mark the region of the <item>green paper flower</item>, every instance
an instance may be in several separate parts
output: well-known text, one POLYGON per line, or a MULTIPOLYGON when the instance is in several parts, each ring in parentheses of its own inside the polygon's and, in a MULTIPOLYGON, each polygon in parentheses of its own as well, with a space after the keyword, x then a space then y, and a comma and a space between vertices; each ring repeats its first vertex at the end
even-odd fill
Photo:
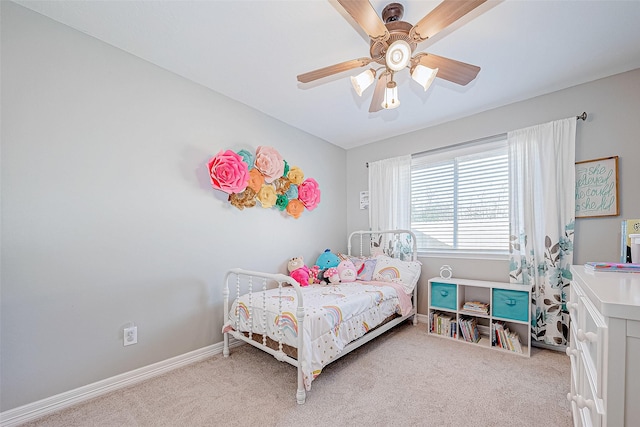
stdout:
POLYGON ((285 195, 281 194, 277 196, 275 207, 279 209, 280 211, 284 211, 289 203, 289 200, 285 195))
POLYGON ((254 154, 244 149, 241 150, 237 152, 237 153, 248 166, 248 170, 249 170, 253 169, 254 165, 254 154))

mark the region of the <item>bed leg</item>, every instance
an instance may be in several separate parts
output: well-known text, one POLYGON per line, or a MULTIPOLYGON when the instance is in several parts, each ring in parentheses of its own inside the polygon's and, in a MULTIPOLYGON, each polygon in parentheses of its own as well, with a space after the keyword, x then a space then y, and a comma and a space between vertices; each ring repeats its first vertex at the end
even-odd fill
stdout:
POLYGON ((412 322, 415 327, 418 323, 418 319, 417 314, 414 314, 412 322))
POLYGON ((229 338, 228 333, 224 333, 223 346, 223 357, 228 357, 229 355, 229 338))
POLYGON ((304 389, 304 388, 297 390, 296 399, 298 404, 304 404, 306 399, 306 393, 304 389))

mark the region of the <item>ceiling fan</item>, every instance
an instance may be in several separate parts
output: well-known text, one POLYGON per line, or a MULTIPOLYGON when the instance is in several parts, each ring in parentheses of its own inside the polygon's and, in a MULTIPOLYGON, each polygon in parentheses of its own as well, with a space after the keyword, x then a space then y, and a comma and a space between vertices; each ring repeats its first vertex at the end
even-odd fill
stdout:
POLYGON ((475 79, 481 67, 423 52, 413 55, 418 44, 433 36, 485 2, 487 0, 445 0, 414 25, 401 21, 405 9, 400 3, 391 3, 385 7, 380 18, 368 0, 336 0, 364 30, 370 38, 370 57, 354 59, 298 75, 297 80, 302 83, 306 83, 349 70, 366 66, 372 63, 382 65, 377 69, 371 68, 351 78, 353 86, 359 97, 375 80, 376 76, 380 70, 369 110, 369 113, 397 107, 399 103, 396 83, 393 79, 394 73, 409 67, 412 78, 427 90, 436 76, 460 85, 465 85, 475 79))

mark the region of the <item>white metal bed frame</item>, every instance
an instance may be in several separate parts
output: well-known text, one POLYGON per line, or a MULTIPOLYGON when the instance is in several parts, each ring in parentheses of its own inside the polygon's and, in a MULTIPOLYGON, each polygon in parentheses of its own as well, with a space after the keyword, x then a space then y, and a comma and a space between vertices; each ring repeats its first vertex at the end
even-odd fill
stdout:
MULTIPOLYGON (((302 366, 304 355, 303 347, 304 321, 304 308, 303 297, 300 285, 292 277, 282 274, 274 274, 234 268, 226 273, 223 293, 224 305, 224 324, 227 325, 229 317, 229 281, 235 277, 236 297, 241 295, 240 291, 241 277, 245 275, 248 280, 248 291, 250 299, 253 291, 254 277, 261 285, 260 291, 266 290, 268 281, 277 283, 278 288, 281 292, 283 284, 289 284, 294 288, 296 293, 298 302, 296 312, 298 327, 297 359, 289 356, 283 350, 282 337, 278 342, 278 350, 268 347, 266 334, 262 335, 262 343, 253 340, 253 332, 248 332, 248 336, 235 329, 224 333, 223 356, 229 357, 229 333, 237 340, 245 342, 270 354, 280 361, 285 362, 297 367, 297 386, 296 399, 298 404, 304 404, 306 399, 306 391, 304 385, 302 366)), ((334 358, 334 361, 384 333, 413 316, 413 324, 417 325, 417 285, 413 289, 412 306, 411 311, 403 316, 396 317, 346 345, 342 352, 334 358)), ((370 236, 366 241, 371 242, 372 237, 386 234, 399 237, 404 234, 408 234, 412 245, 411 260, 417 260, 417 244, 415 234, 409 230, 386 230, 382 231, 355 231, 350 234, 348 240, 348 254, 351 255, 352 246, 351 241, 354 236, 360 236, 360 256, 364 255, 364 236, 370 236)), ((249 308, 249 322, 252 318, 252 312, 249 308)), ((264 314, 259 321, 266 322, 264 314)), ((280 324, 280 335, 283 329, 280 324)))

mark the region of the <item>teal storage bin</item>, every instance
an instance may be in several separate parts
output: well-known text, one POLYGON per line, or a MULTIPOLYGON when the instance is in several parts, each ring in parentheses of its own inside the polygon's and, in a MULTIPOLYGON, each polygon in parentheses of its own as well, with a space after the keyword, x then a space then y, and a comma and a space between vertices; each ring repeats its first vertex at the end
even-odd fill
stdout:
POLYGON ((451 310, 457 310, 457 301, 456 286, 455 284, 432 282, 431 285, 431 306, 434 307, 451 310))
POLYGON ((493 289, 492 308, 493 317, 496 317, 520 321, 528 321, 529 317, 528 316, 530 308, 529 293, 524 291, 520 291, 500 289, 493 289))

